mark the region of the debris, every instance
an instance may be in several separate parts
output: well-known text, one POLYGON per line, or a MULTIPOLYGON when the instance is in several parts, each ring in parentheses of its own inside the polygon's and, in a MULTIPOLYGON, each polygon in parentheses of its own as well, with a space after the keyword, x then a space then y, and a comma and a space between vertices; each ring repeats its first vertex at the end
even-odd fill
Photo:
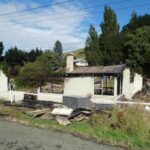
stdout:
POLYGON ((1 118, 2 117, 9 116, 9 114, 7 113, 0 113, 1 118))
POLYGON ((150 112, 150 106, 145 106, 145 110, 149 112, 150 112))
POLYGON ((51 113, 53 114, 51 115, 55 115, 66 116, 70 117, 73 111, 73 109, 71 108, 66 108, 68 107, 64 108, 54 108, 51 113))
POLYGON ((35 118, 44 114, 50 111, 49 109, 44 109, 42 110, 38 110, 26 112, 27 115, 32 116, 32 118, 35 118))
POLYGON ((54 118, 54 116, 50 113, 52 112, 48 112, 44 114, 40 117, 43 119, 48 119, 53 120, 54 118))
POLYGON ((88 117, 82 114, 80 114, 74 118, 73 121, 77 121, 78 122, 82 121, 86 119, 88 119, 88 117))
POLYGON ((83 109, 75 109, 69 119, 72 119, 78 116, 78 115, 83 114, 84 116, 88 116, 94 111, 83 109))
POLYGON ((69 121, 67 117, 61 116, 56 116, 55 119, 60 125, 62 125, 66 126, 70 124, 72 122, 69 121))

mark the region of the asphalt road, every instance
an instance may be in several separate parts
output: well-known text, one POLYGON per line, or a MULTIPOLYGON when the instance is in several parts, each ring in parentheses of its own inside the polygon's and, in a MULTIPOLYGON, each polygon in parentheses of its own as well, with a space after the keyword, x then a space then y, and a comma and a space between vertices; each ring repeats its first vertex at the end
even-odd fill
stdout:
POLYGON ((0 150, 123 150, 123 149, 115 147, 104 145, 98 144, 94 142, 89 141, 78 138, 71 135, 57 132, 46 129, 41 129, 32 127, 28 127, 20 124, 4 121, 5 120, 0 119, 0 150))

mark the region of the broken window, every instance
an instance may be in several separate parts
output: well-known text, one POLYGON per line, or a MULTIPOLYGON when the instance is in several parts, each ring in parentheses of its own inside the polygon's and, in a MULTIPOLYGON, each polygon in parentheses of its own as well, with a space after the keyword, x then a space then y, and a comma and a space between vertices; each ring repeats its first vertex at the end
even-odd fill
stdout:
POLYGON ((112 76, 102 76, 100 77, 95 77, 94 82, 94 94, 97 95, 113 95, 114 93, 114 77, 112 76))
POLYGON ((130 74, 130 83, 133 83, 134 81, 134 72, 131 71, 130 74))

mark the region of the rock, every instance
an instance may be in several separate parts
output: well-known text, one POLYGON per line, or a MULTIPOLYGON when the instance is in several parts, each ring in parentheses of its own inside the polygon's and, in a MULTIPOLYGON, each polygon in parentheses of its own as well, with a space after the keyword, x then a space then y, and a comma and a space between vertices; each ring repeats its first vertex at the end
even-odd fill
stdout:
POLYGON ((61 116, 56 116, 55 119, 60 125, 62 125, 66 126, 70 124, 70 122, 67 117, 61 116))

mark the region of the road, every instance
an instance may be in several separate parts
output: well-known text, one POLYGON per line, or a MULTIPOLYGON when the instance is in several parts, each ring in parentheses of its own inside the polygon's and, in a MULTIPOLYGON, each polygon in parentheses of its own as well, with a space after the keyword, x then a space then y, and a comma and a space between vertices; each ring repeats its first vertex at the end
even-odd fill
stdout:
POLYGON ((89 141, 78 138, 71 135, 58 132, 46 129, 41 129, 32 127, 28 127, 20 124, 4 121, 5 120, 0 119, 0 150, 123 150, 123 149, 115 147, 104 145, 89 141))

